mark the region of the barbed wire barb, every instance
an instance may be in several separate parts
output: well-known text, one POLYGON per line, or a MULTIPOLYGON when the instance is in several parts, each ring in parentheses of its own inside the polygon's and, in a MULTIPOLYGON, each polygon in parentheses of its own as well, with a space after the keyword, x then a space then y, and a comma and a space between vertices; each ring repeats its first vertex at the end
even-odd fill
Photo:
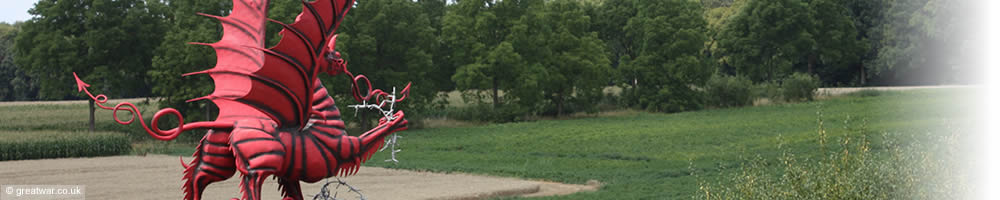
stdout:
MULTIPOLYGON (((392 89, 392 93, 384 96, 387 97, 383 99, 377 104, 369 104, 367 100, 363 100, 361 104, 350 105, 348 106, 355 109, 355 116, 357 116, 357 113, 362 109, 376 110, 382 114, 387 121, 391 121, 395 119, 395 116, 393 115, 395 102, 397 101, 396 94, 396 89, 394 86, 392 89), (387 105, 388 105, 388 109, 382 109, 387 105)), ((391 162, 398 163, 399 161, 396 157, 397 153, 402 151, 401 149, 397 149, 398 139, 403 137, 393 133, 385 142, 382 147, 382 148, 377 151, 381 152, 388 148, 390 149, 391 157, 390 159, 385 160, 385 162, 391 162)), ((386 94, 383 91, 382 94, 386 94)))
POLYGON ((325 183, 318 194, 314 195, 313 200, 342 200, 337 198, 340 190, 338 189, 342 186, 346 186, 349 192, 353 192, 357 194, 360 200, 367 200, 363 193, 361 193, 361 190, 354 187, 339 178, 336 178, 337 182, 331 182, 329 178, 327 178, 325 183), (338 184, 334 187, 334 192, 332 196, 330 194, 329 186, 334 183, 338 184))

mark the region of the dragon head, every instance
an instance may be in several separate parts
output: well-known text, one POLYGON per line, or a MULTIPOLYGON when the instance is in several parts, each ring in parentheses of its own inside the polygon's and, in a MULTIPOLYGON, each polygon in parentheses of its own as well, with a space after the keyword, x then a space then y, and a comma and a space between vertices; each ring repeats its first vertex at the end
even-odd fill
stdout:
POLYGON ((320 54, 325 62, 320 62, 319 70, 327 73, 332 76, 347 72, 346 66, 346 62, 341 56, 340 52, 335 50, 336 44, 336 40, 338 35, 334 35, 329 41, 326 46, 320 54))

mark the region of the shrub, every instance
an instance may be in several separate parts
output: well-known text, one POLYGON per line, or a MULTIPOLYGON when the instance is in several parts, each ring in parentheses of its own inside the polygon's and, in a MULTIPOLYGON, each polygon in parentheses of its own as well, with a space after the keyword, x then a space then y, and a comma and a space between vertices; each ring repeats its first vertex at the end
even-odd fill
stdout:
POLYGON ((720 75, 716 74, 709 79, 706 85, 705 90, 707 97, 708 103, 713 106, 722 107, 737 107, 751 104, 753 100, 751 88, 752 82, 744 76, 736 76, 720 75))
POLYGON ((447 108, 446 114, 447 118, 456 119, 465 121, 492 122, 501 123, 523 121, 530 111, 514 104, 506 104, 496 108, 494 108, 492 104, 477 104, 463 107, 455 107, 447 108))
POLYGON ((777 101, 782 100, 782 95, 783 91, 781 87, 780 83, 773 81, 767 81, 765 82, 758 83, 754 85, 752 90, 754 99, 761 98, 766 98, 771 101, 777 101))
POLYGON ((126 136, 121 134, 109 133, 65 132, 0 132, 0 161, 11 160, 19 160, 53 158, 86 157, 120 155, 129 153, 131 149, 131 140, 126 136))
POLYGON ((631 94, 628 98, 636 98, 638 104, 636 104, 637 108, 642 108, 648 111, 657 112, 664 112, 669 113, 689 111, 699 110, 704 107, 704 94, 700 91, 691 88, 677 89, 674 87, 663 87, 658 90, 654 88, 639 88, 636 93, 631 94))
POLYGON ((812 75, 801 73, 795 73, 783 80, 782 84, 783 94, 785 100, 790 101, 803 101, 801 100, 809 101, 813 100, 814 96, 820 85, 818 77, 812 75))

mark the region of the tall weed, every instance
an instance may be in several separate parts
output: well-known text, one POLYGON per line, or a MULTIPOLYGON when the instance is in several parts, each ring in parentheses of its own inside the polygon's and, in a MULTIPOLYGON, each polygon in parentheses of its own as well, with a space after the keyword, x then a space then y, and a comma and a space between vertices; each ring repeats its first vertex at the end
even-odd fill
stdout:
POLYGON ((969 184, 967 170, 960 170, 964 160, 959 149, 962 136, 957 131, 944 135, 929 135, 923 138, 917 134, 894 134, 882 132, 879 136, 867 129, 866 122, 860 127, 848 128, 856 134, 848 134, 835 141, 830 141, 822 120, 820 118, 814 152, 794 153, 783 143, 787 140, 780 138, 778 148, 782 153, 778 158, 766 158, 759 155, 744 159, 739 168, 713 183, 693 172, 699 184, 699 190, 693 198, 709 200, 726 199, 823 199, 963 199, 970 195, 973 186, 969 184))

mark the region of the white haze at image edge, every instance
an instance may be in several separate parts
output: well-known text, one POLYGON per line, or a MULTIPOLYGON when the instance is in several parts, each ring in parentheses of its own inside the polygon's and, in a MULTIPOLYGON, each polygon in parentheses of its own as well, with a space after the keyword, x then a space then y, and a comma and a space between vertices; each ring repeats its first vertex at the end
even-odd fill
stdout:
POLYGON ((980 128, 983 135, 980 141, 981 149, 978 169, 979 173, 978 198, 985 200, 993 200, 1000 199, 1000 144, 1000 123, 996 123, 1000 116, 1000 106, 996 105, 1000 102, 1000 97, 997 92, 1000 87, 1000 69, 996 68, 1000 65, 998 58, 1000 54, 1000 19, 1000 13, 996 12, 1000 9, 1000 1, 992 0, 980 0, 982 18, 980 19, 982 31, 981 36, 985 43, 983 43, 980 58, 983 65, 985 85, 982 104, 985 109, 981 111, 983 122, 980 128))

